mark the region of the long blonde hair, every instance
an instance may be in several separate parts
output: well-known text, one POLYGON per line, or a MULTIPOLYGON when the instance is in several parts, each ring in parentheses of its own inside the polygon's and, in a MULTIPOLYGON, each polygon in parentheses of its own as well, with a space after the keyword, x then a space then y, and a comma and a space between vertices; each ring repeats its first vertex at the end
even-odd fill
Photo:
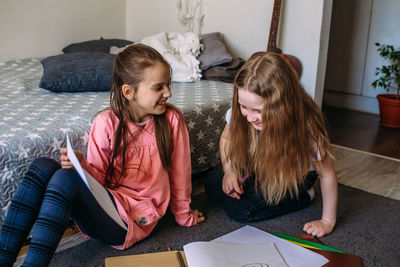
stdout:
POLYGON ((247 173, 254 173, 256 178, 256 187, 260 189, 265 200, 271 204, 276 204, 283 199, 288 192, 292 196, 298 196, 299 188, 310 168, 312 161, 326 155, 331 156, 329 149, 330 145, 323 116, 321 111, 301 85, 298 77, 293 68, 278 54, 266 52, 260 52, 255 54, 244 64, 235 77, 231 121, 229 126, 230 132, 230 144, 228 150, 228 157, 231 163, 231 168, 239 177, 247 173), (258 132, 241 113, 238 101, 238 89, 244 89, 261 97, 265 100, 262 112, 263 129, 258 132))

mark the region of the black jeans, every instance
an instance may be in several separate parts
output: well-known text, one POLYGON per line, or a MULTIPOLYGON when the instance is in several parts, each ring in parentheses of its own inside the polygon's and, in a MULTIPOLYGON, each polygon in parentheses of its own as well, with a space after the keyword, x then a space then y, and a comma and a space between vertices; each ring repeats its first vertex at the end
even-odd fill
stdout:
POLYGON ((298 198, 292 198, 289 193, 276 205, 270 205, 266 203, 261 192, 256 190, 254 186, 254 176, 250 176, 243 185, 244 191, 240 199, 230 197, 225 194, 222 189, 222 180, 224 175, 221 164, 206 173, 205 180, 205 189, 208 196, 211 200, 222 201, 225 211, 230 218, 238 222, 247 223, 261 221, 293 211, 305 208, 311 201, 310 197, 307 192, 314 184, 318 176, 317 171, 310 171, 305 178, 305 182, 299 189, 299 193, 298 198))

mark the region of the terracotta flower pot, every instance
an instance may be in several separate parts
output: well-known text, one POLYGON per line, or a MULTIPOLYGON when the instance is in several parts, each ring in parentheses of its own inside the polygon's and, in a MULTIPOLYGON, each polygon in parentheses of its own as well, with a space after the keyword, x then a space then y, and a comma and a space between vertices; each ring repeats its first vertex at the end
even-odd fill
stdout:
POLYGON ((380 94, 376 96, 378 100, 379 104, 380 118, 380 124, 383 126, 395 128, 400 128, 400 99, 396 99, 396 95, 394 94, 380 94))

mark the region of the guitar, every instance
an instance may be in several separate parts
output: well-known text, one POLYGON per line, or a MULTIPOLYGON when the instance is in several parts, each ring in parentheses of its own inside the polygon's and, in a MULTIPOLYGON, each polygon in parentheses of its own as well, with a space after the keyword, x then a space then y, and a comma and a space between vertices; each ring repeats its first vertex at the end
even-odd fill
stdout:
POLYGON ((281 6, 281 0, 275 0, 274 3, 271 23, 268 42, 267 52, 274 52, 280 54, 286 61, 290 63, 297 73, 300 78, 302 72, 302 68, 300 60, 294 56, 286 54, 283 54, 281 49, 277 47, 276 43, 278 31, 279 22, 281 6))

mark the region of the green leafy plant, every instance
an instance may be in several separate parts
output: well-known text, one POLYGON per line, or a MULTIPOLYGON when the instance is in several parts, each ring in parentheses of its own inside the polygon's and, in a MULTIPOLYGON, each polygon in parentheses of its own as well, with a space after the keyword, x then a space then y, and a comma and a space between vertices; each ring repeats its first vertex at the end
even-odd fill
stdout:
POLYGON ((378 78, 374 81, 372 83, 373 88, 380 87, 384 89, 389 93, 392 89, 393 90, 397 91, 396 99, 400 99, 400 48, 395 49, 392 45, 381 44, 377 42, 374 44, 378 47, 377 50, 380 56, 385 59, 389 60, 390 65, 384 65, 381 67, 377 67, 375 74, 378 78))

